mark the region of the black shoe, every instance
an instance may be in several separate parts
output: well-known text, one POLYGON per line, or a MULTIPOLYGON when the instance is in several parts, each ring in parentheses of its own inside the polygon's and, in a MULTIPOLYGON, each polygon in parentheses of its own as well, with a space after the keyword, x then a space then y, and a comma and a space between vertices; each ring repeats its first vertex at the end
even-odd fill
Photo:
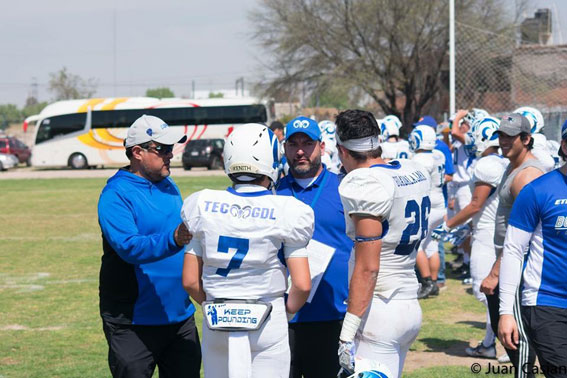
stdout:
POLYGON ((431 281, 433 282, 433 286, 429 294, 429 296, 438 296, 439 294, 439 288, 436 282, 437 281, 431 281))
POLYGON ((458 277, 459 280, 463 280, 471 277, 470 274, 469 265, 467 264, 463 264, 463 268, 461 269, 460 274, 458 277))
POLYGON ((424 299, 428 297, 431 293, 434 287, 436 288, 436 286, 431 279, 431 278, 427 277, 429 278, 424 278, 422 282, 421 287, 418 293, 418 299, 424 299))

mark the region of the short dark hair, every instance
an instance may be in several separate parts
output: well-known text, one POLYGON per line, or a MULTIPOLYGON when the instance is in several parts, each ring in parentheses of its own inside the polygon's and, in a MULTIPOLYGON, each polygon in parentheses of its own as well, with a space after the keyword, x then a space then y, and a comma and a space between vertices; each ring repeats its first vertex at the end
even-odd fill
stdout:
POLYGON ((278 130, 284 130, 284 126, 282 122, 278 121, 273 121, 270 125, 269 127, 271 131, 278 130))
POLYGON ((522 142, 525 142, 528 137, 530 137, 531 138, 528 144, 526 145, 525 145, 528 151, 533 150, 534 140, 533 136, 529 133, 525 132, 521 132, 519 135, 522 142))
MULTIPOLYGON (((564 153, 563 150, 562 146, 563 142, 567 140, 567 139, 564 139, 560 141, 560 147, 558 153, 561 158, 565 161, 567 161, 567 154, 564 153)), ((566 144, 567 146, 567 141, 566 144)))
MULTIPOLYGON (((336 132, 341 141, 346 141, 352 139, 357 139, 367 137, 377 137, 380 133, 380 128, 373 114, 367 111, 355 109, 346 110, 338 114, 336 118, 336 132)), ((359 152, 348 150, 349 154, 357 161, 364 161, 370 158, 377 158, 381 157, 382 151, 379 146, 377 149, 365 152, 359 152)))
MULTIPOLYGON (((127 147, 125 152, 128 159, 130 160, 132 157, 132 148, 135 147, 136 145, 128 147, 127 147)), ((143 149, 148 149, 150 146, 151 142, 147 142, 137 145, 138 147, 139 146, 143 149)))

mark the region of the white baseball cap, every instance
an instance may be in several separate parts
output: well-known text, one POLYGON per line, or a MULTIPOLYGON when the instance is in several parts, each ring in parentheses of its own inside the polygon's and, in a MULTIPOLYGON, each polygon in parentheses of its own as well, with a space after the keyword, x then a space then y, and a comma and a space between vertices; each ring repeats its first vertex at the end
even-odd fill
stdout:
POLYGON ((142 115, 129 127, 124 144, 126 148, 152 141, 166 145, 172 145, 176 143, 184 143, 187 138, 181 130, 176 130, 159 118, 154 116, 146 115, 142 115))

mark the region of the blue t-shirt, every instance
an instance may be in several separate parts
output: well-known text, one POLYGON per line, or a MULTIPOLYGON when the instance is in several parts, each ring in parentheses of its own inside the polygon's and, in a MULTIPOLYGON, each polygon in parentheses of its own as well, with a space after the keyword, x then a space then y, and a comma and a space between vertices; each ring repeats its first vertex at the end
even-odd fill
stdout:
POLYGON ((295 181, 290 173, 282 179, 277 189, 277 195, 284 195, 293 196, 313 208, 315 217, 315 229, 313 235, 314 240, 335 248, 335 252, 324 274, 311 302, 304 305, 291 322, 306 322, 339 320, 343 319, 346 311, 346 301, 348 294, 348 262, 353 244, 351 240, 346 236, 345 227, 344 212, 338 191, 339 179, 337 175, 329 171, 324 167, 323 171, 309 187, 303 188, 295 181))
POLYGON ((524 280, 522 298, 522 305, 535 305, 567 308, 567 280, 565 275, 567 271, 567 177, 557 169, 536 179, 524 187, 516 199, 510 216, 509 225, 533 234, 523 274, 524 280))
POLYGON ((453 158, 452 154, 449 148, 445 142, 438 139, 436 141, 435 148, 443 153, 445 157, 445 173, 448 175, 453 175, 455 171, 454 172, 453 158))

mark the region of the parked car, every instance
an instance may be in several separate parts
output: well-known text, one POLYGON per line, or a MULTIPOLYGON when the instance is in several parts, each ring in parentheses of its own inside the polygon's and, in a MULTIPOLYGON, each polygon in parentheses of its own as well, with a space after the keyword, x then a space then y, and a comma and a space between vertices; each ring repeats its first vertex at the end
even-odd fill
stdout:
POLYGON ((0 153, 10 154, 15 155, 20 163, 26 163, 29 167, 31 164, 31 149, 21 141, 14 137, 0 137, 0 153))
POLYGON ((0 153, 0 171, 2 171, 13 168, 13 167, 17 166, 18 162, 18 161, 17 157, 11 154, 0 153))
POLYGON ((193 167, 206 167, 209 169, 222 169, 224 165, 222 155, 224 144, 224 139, 200 139, 198 140, 191 140, 187 142, 182 157, 182 162, 184 169, 189 170, 193 167))

